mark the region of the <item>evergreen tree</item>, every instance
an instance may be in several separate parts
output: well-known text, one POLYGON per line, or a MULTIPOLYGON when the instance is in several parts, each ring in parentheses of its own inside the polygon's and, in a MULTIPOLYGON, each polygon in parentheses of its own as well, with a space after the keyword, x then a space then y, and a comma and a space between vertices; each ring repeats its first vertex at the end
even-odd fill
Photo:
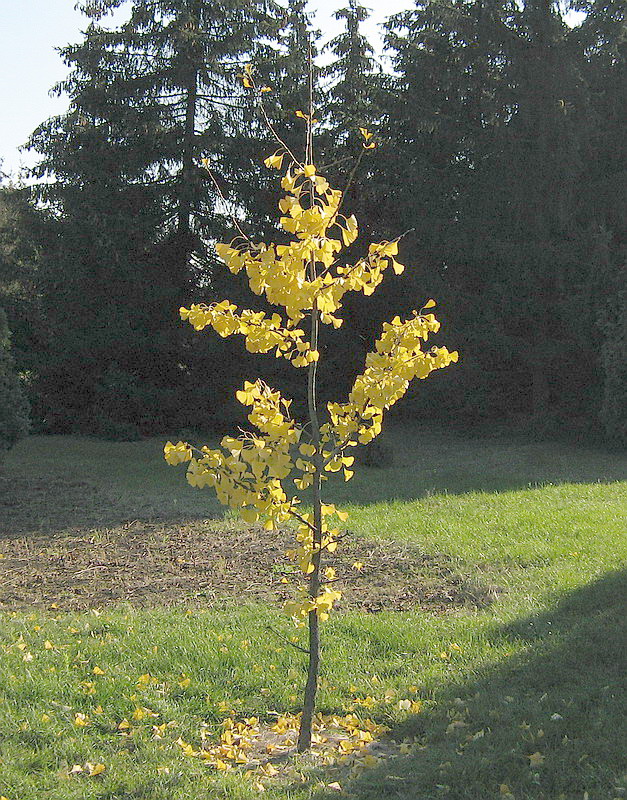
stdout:
MULTIPOLYGON (((523 7, 495 0, 447 4, 428 0, 414 11, 392 20, 388 42, 396 49, 399 103, 391 103, 391 132, 396 115, 399 119, 399 162, 409 167, 404 192, 431 198, 422 208, 414 204, 406 225, 416 225, 420 245, 414 250, 418 259, 440 263, 441 288, 433 286, 427 291, 444 298, 462 324, 457 343, 468 355, 455 380, 466 380, 468 407, 488 416, 533 411, 537 419, 546 421, 548 412, 564 417, 589 413, 598 396, 599 338, 590 301, 589 266, 585 259, 587 249, 577 215, 583 169, 583 143, 592 123, 589 95, 582 73, 583 58, 576 31, 570 30, 550 0, 528 0, 523 7), (450 296, 450 285, 460 287, 456 300, 450 296), (499 353, 493 351, 493 341, 501 342, 499 353), (581 319, 585 317, 592 322, 583 329, 581 319), (508 365, 496 372, 494 364, 508 365)), ((394 177, 403 188, 401 173, 394 177)))
POLYGON ((374 49, 361 31, 363 23, 369 18, 369 11, 356 0, 349 0, 348 6, 336 11, 334 17, 343 24, 344 30, 327 44, 326 49, 333 59, 324 72, 329 84, 325 94, 326 103, 324 110, 335 147, 350 145, 354 155, 359 155, 362 140, 354 134, 360 126, 370 130, 379 123, 381 114, 379 105, 381 86, 381 72, 374 55, 374 49))
POLYGON ((625 291, 625 264, 627 260, 627 239, 624 221, 627 216, 627 147, 625 137, 627 122, 627 108, 624 102, 624 88, 627 83, 627 45, 624 4, 613 0, 581 0, 573 5, 587 16, 574 32, 584 56, 582 70, 589 89, 590 116, 582 149, 583 173, 577 188, 577 223, 584 239, 582 248, 584 261, 588 263, 587 297, 592 298, 603 340, 600 346, 603 388, 602 392, 601 421, 609 439, 623 444, 627 442, 627 310, 625 291))
POLYGON ((10 339, 6 315, 3 308, 0 308, 0 457, 3 451, 11 447, 27 433, 29 425, 29 407, 15 370, 10 348, 10 339))
MULTIPOLYGON (((383 74, 370 43, 361 30, 369 17, 369 11, 356 0, 349 0, 348 5, 335 12, 335 18, 342 23, 343 30, 326 45, 325 50, 330 61, 323 71, 325 88, 322 94, 319 115, 323 118, 326 129, 323 157, 326 175, 339 186, 346 185, 348 175, 350 182, 346 201, 360 221, 360 230, 366 238, 372 239, 383 235, 378 193, 381 187, 381 176, 374 166, 377 152, 364 149, 365 141, 360 129, 366 130, 374 136, 368 143, 378 142, 382 113, 383 74)), ((352 368, 357 368, 364 354, 355 345, 356 340, 367 348, 387 313, 387 302, 355 295, 347 298, 345 305, 345 323, 336 336, 336 345, 321 369, 322 382, 321 391, 332 397, 344 383, 352 368)), ((355 257, 363 254, 356 250, 355 257)))
POLYGON ((201 159, 208 159, 216 175, 222 175, 235 190, 247 177, 235 160, 233 142, 246 140, 250 115, 237 75, 243 65, 268 49, 259 42, 276 30, 271 0, 209 2, 205 0, 131 0, 129 21, 109 31, 98 20, 120 2, 84 3, 83 10, 93 18, 81 43, 61 51, 72 72, 56 89, 70 94, 69 112, 43 124, 32 136, 30 146, 43 155, 35 174, 47 178, 40 195, 58 211, 62 241, 58 259, 48 274, 47 295, 55 329, 56 354, 49 359, 50 369, 42 381, 42 389, 75 420, 77 408, 87 412, 86 427, 91 427, 92 409, 109 414, 111 394, 129 398, 112 411, 127 423, 142 418, 142 427, 161 426, 174 406, 166 397, 186 369, 181 333, 171 334, 176 309, 210 279, 204 244, 221 233, 225 208, 201 159))
POLYGON ((36 367, 37 353, 41 351, 47 335, 47 326, 42 314, 39 279, 42 262, 51 244, 52 231, 46 214, 36 209, 30 199, 30 190, 10 185, 0 186, 0 307, 5 310, 12 341, 12 353, 20 372, 32 374, 36 367))

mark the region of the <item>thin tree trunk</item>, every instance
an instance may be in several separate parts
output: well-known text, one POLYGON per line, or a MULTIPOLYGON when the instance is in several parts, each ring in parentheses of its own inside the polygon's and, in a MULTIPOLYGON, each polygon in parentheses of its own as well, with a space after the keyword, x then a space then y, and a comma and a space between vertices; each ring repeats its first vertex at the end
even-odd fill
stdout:
MULTIPOLYGON (((314 459, 313 508, 314 523, 312 564, 313 568, 309 580, 308 592, 310 597, 315 600, 318 596, 320 588, 320 575, 322 532, 321 491, 322 457, 320 445, 320 432, 316 396, 316 384, 317 362, 313 361, 309 366, 308 383, 308 404, 313 443, 316 448, 314 459)), ((309 645, 309 657, 307 681, 305 686, 303 706, 298 741, 298 751, 303 752, 309 749, 311 745, 313 715, 315 710, 315 703, 318 685, 320 654, 319 621, 317 609, 308 613, 309 645)), ((312 313, 311 348, 317 351, 318 345, 319 312, 315 304, 312 313)))
MULTIPOLYGON (((322 532, 321 481, 323 467, 320 428, 317 406, 317 387, 316 382, 318 361, 314 361, 309 365, 308 378, 308 407, 312 441, 316 451, 314 455, 313 510, 314 523, 312 564, 313 570, 310 576, 308 589, 310 598, 314 600, 318 597, 320 586, 320 577, 322 532)), ((308 615, 309 649, 308 673, 305 687, 302 713, 297 748, 299 753, 311 748, 312 725, 319 679, 320 645, 318 609, 314 608, 308 615)), ((313 109, 313 67, 311 39, 309 45, 309 118, 307 122, 306 161, 310 164, 314 164, 313 133, 312 129, 313 109)), ((311 329, 310 346, 312 351, 318 351, 320 317, 316 299, 314 299, 311 314, 311 329)), ((316 258, 312 255, 309 265, 309 280, 314 281, 316 277, 316 258)), ((314 189, 312 184, 310 199, 314 204, 314 189)))

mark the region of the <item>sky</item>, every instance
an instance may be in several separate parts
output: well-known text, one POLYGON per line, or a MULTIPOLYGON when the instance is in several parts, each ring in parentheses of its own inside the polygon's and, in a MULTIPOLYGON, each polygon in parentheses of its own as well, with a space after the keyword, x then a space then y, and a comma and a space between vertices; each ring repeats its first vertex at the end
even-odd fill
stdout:
MULTIPOLYGON (((80 41, 82 30, 86 27, 87 19, 73 8, 75 0, 0 0, 0 27, 2 31, 2 46, 0 50, 0 170, 17 180, 21 168, 31 166, 37 156, 31 153, 20 153, 18 149, 41 122, 50 117, 63 112, 67 106, 67 96, 51 97, 50 92, 53 85, 65 77, 68 72, 55 48, 80 41)), ((414 6, 411 0, 364 0, 364 5, 372 9, 372 16, 363 30, 378 51, 381 47, 378 25, 389 15, 414 6)), ((325 40, 332 37, 339 29, 332 15, 336 9, 343 6, 342 0, 309 0, 309 10, 315 12, 315 25, 323 32, 325 40)))

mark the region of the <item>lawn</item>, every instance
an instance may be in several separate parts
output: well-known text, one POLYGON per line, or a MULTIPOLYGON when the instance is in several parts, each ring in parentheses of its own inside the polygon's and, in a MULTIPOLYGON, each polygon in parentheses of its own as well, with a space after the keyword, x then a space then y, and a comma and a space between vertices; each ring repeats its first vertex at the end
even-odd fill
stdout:
POLYGON ((306 657, 295 648, 302 636, 278 610, 287 593, 282 553, 290 534, 268 534, 225 516, 210 494, 188 488, 181 473, 161 461, 159 440, 115 444, 70 437, 32 437, 9 453, 0 480, 0 795, 11 800, 199 800, 263 797, 289 799, 347 797, 359 800, 455 798, 466 799, 597 800, 625 797, 625 643, 627 461, 619 455, 585 448, 496 437, 488 439, 439 430, 398 427, 386 436, 394 460, 387 468, 360 468, 351 483, 329 487, 330 499, 349 511, 349 546, 334 562, 345 592, 340 611, 324 626, 324 661, 320 708, 326 714, 353 714, 389 728, 372 747, 367 768, 328 758, 272 759, 277 776, 244 776, 245 768, 221 772, 193 754, 220 732, 222 719, 259 717, 263 725, 298 709, 306 657))

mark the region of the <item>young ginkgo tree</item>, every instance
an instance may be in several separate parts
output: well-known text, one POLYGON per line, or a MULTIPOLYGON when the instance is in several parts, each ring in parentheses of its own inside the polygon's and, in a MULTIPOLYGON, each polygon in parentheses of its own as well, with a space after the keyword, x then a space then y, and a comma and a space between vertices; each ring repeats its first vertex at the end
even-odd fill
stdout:
MULTIPOLYGON (((245 273, 252 291, 283 311, 269 315, 238 307, 227 300, 181 308, 180 315, 198 331, 210 326, 222 337, 241 334, 250 353, 274 353, 307 372, 308 420, 302 424, 290 416, 290 402, 260 379, 248 382, 235 396, 250 411, 248 418, 256 431, 222 439, 220 449, 195 448, 184 442, 165 444, 165 459, 172 465, 188 462, 187 480, 194 487, 214 487, 220 502, 238 511, 247 524, 261 521, 268 532, 289 521, 295 523, 295 546, 285 554, 297 564, 304 580, 299 596, 285 604, 286 611, 299 623, 308 625, 308 669, 298 743, 301 752, 310 748, 318 679, 320 649, 319 626, 342 595, 335 587, 334 571, 323 566, 324 555, 334 551, 343 535, 339 527, 348 514, 323 501, 322 486, 331 473, 342 472, 345 480, 352 478, 353 448, 370 443, 381 431, 384 413, 404 395, 412 378, 423 378, 457 360, 457 353, 440 346, 422 350, 422 343, 440 327, 433 313, 422 313, 436 304, 431 299, 408 319, 393 318, 383 329, 345 401, 327 403, 324 411, 317 402, 316 381, 320 325, 340 328, 343 297, 350 291, 372 295, 390 268, 399 276, 405 268, 397 261, 398 239, 369 244, 366 254, 350 265, 341 259, 340 252, 358 238, 357 219, 342 213, 344 192, 333 189, 316 168, 313 155, 311 107, 308 114, 297 112, 307 125, 305 157, 301 162, 279 138, 280 148, 265 160, 266 167, 283 170, 280 227, 294 238, 285 244, 254 242, 239 228, 235 240, 215 245, 218 254, 233 274, 245 273), (296 492, 312 487, 312 511, 304 510, 296 492)), ((372 147, 371 134, 362 129, 365 150, 372 147)), ((256 89, 250 71, 244 76, 247 87, 256 89)))

